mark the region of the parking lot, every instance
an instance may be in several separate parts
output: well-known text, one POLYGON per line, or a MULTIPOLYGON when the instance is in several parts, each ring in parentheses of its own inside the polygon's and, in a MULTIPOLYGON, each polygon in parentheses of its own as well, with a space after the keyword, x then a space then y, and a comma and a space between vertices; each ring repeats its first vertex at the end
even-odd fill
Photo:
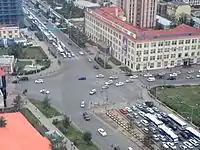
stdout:
MULTIPOLYGON (((159 147, 163 149, 179 149, 183 150, 186 149, 190 149, 199 150, 200 148, 199 144, 200 140, 199 137, 200 133, 195 130, 195 132, 188 124, 183 121, 178 117, 172 114, 167 114, 155 106, 154 107, 152 102, 145 102, 147 103, 140 104, 138 103, 132 106, 122 106, 119 108, 119 112, 120 112, 122 116, 125 116, 127 121, 124 122, 134 122, 134 127, 136 126, 139 130, 145 134, 149 134, 151 136, 151 140, 159 147)), ((113 117, 113 116, 109 114, 108 116, 113 117)), ((120 124, 124 124, 122 123, 117 123, 120 124)))

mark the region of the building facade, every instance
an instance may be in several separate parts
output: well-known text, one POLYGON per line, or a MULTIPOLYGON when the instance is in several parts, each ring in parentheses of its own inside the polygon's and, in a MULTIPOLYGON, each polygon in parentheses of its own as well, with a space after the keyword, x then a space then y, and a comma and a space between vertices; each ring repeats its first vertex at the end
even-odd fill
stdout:
POLYGON ((183 2, 188 3, 193 6, 195 6, 200 5, 200 0, 183 0, 183 2))
POLYGON ((13 39, 18 38, 20 38, 20 32, 19 27, 14 27, 10 26, 12 27, 7 26, 6 28, 6 26, 2 26, 2 28, 0 25, 0 38, 5 38, 3 39, 11 38, 15 38, 13 39))
POLYGON ((157 4, 157 0, 120 0, 120 2, 119 4, 121 8, 124 12, 126 16, 127 21, 133 25, 141 28, 152 28, 155 26, 156 20, 157 4))
POLYGON ((167 13, 167 3, 161 2, 159 2, 157 6, 157 15, 164 17, 166 17, 167 13))
POLYGON ((10 25, 21 26, 19 25, 23 24, 23 15, 22 4, 22 0, 0 0, 0 24, 10 25))
POLYGON ((4 55, 0 56, 0 66, 3 71, 7 74, 12 74, 14 70, 14 68, 16 61, 13 55, 11 56, 7 55, 4 55))
POLYGON ((114 57, 120 61, 129 68, 134 71, 141 71, 158 69, 165 68, 169 68, 182 65, 200 64, 200 29, 194 28, 183 24, 178 26, 174 29, 164 30, 149 30, 141 29, 134 27, 120 19, 115 16, 115 8, 101 8, 96 10, 86 10, 85 19, 85 31, 89 38, 95 42, 98 42, 100 39, 108 43, 110 47, 110 53, 114 57))

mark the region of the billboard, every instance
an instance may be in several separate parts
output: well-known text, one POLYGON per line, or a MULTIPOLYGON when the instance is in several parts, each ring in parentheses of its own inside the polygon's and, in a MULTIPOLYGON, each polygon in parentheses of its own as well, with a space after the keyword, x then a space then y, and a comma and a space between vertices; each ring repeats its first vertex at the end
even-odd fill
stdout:
POLYGON ((127 53, 127 39, 124 35, 122 39, 122 54, 126 55, 127 53))

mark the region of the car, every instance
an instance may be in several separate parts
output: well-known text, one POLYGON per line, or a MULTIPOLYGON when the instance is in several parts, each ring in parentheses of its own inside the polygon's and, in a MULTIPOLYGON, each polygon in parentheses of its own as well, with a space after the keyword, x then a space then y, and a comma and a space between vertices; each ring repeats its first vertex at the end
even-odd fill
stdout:
POLYGON ((135 150, 131 147, 128 147, 128 150, 135 150))
POLYGON ((167 142, 167 144, 172 150, 176 150, 177 148, 175 144, 171 142, 167 142))
POLYGON ((160 110, 156 107, 151 108, 156 112, 158 113, 159 111, 160 110))
POLYGON ((164 142, 166 141, 166 137, 162 135, 159 135, 160 140, 164 142))
POLYGON ((81 77, 77 80, 86 80, 86 77, 81 77))
POLYGON ((40 84, 44 82, 43 79, 39 79, 35 80, 35 82, 36 84, 40 84))
POLYGON ((89 114, 86 112, 84 112, 83 115, 84 120, 89 121, 90 119, 89 114))
POLYGON ((136 119, 139 118, 138 113, 132 113, 132 114, 136 119))
POLYGON ((200 74, 197 74, 196 77, 199 78, 200 78, 200 74))
POLYGON ((176 80, 176 77, 171 76, 166 79, 168 80, 176 80))
POLYGON ((129 107, 125 107, 125 109, 128 113, 132 113, 134 111, 129 107))
POLYGON ((80 106, 81 108, 85 108, 85 102, 86 101, 82 100, 80 106))
POLYGON ((136 126, 141 127, 143 126, 141 124, 138 120, 136 123, 136 126))
POLYGON ((133 115, 129 114, 124 115, 128 118, 127 119, 131 120, 135 120, 134 119, 133 115))
POLYGON ((147 128, 143 128, 143 130, 145 133, 149 133, 149 129, 147 128))
POLYGON ((149 113, 154 114, 154 112, 152 108, 146 108, 146 109, 149 113))
POLYGON ((125 76, 129 76, 129 77, 134 75, 131 73, 126 73, 125 76))
POLYGON ((181 145, 178 147, 182 150, 187 150, 188 149, 187 146, 183 145, 181 145))
POLYGON ((99 69, 99 66, 97 65, 93 65, 94 70, 95 69, 99 69))
POLYGON ((144 107, 140 104, 136 104, 135 106, 140 109, 142 109, 144 107))
POLYGON ((109 85, 104 85, 103 84, 102 89, 108 89, 109 87, 109 85))
POLYGON ((179 75, 180 73, 181 75, 181 71, 176 71, 175 73, 179 75))
POLYGON ((132 75, 134 76, 130 76, 130 79, 137 79, 139 77, 136 75, 132 75))
POLYGON ((103 74, 100 74, 96 75, 96 78, 104 78, 104 75, 103 74))
POLYGON ((113 75, 109 77, 110 80, 114 80, 118 79, 118 76, 117 75, 113 75))
POLYGON ((158 135, 154 135, 152 136, 155 141, 159 141, 159 139, 158 135))
POLYGON ((160 112, 160 114, 163 118, 167 118, 168 117, 167 113, 163 112, 160 112))
POLYGON ((70 56, 75 57, 75 54, 73 53, 70 54, 72 55, 70 56))
POLYGON ((194 139, 189 139, 188 141, 196 147, 198 147, 199 146, 199 142, 194 139))
POLYGON ((125 83, 120 81, 115 84, 116 87, 123 86, 124 84, 125 83))
POLYGON ((172 123, 168 123, 168 125, 172 130, 176 131, 177 130, 177 126, 171 122, 172 123))
POLYGON ((23 76, 19 78, 19 81, 28 81, 30 79, 28 77, 24 76, 23 76))
POLYGON ((110 80, 106 82, 105 81, 105 85, 109 85, 113 84, 113 80, 110 80))
POLYGON ((186 141, 182 143, 190 149, 193 149, 194 147, 193 146, 190 142, 186 141))
POLYGON ((154 82, 155 81, 155 77, 150 77, 146 80, 149 82, 154 82))
POLYGON ((153 75, 149 73, 142 75, 145 77, 152 77, 153 75))
POLYGON ((155 134, 156 133, 157 133, 156 127, 155 129, 153 126, 150 126, 149 129, 151 132, 155 134))
POLYGON ((127 112, 125 108, 120 108, 119 111, 123 114, 127 114, 127 112))
POLYGON ((169 149, 169 147, 166 142, 162 142, 162 148, 167 149, 169 149))
POLYGON ((190 74, 194 73, 194 70, 190 70, 186 73, 190 74))
POLYGON ((140 122, 146 127, 149 126, 149 122, 146 120, 142 119, 140 122))
POLYGON ((51 92, 45 89, 41 89, 40 92, 40 93, 45 94, 49 94, 51 92))
POLYGON ((72 45, 72 43, 70 42, 68 42, 68 45, 72 45))
POLYGON ((92 60, 91 58, 90 58, 88 58, 88 62, 90 62, 91 64, 92 60))
POLYGON ((137 109, 135 105, 134 105, 130 108, 134 111, 137 111, 137 109))
POLYGON ((100 135, 104 137, 107 136, 107 132, 102 128, 100 128, 96 131, 98 131, 100 135))
POLYGON ((171 73, 170 76, 171 77, 177 77, 178 75, 178 74, 174 72, 175 73, 171 73))
POLYGON ((187 79, 194 79, 194 76, 190 75, 185 78, 187 79))
POLYGON ((81 55, 83 55, 85 54, 81 51, 79 51, 80 56, 81 55))
POLYGON ((160 114, 155 114, 155 115, 159 120, 163 118, 162 117, 160 114))
POLYGON ((96 93, 96 89, 92 89, 89 93, 91 95, 97 94, 96 93))
POLYGON ((14 84, 16 84, 20 81, 18 80, 13 80, 12 83, 14 84))
POLYGON ((135 81, 131 79, 127 79, 126 82, 127 83, 133 83, 135 81))

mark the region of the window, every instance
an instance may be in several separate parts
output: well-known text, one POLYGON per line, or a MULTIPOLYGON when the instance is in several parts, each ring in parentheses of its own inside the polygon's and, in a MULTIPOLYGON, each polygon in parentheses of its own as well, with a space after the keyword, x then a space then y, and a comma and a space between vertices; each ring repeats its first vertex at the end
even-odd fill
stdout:
POLYGON ((192 45, 191 49, 194 50, 196 50, 196 45, 192 45))
POLYGON ((169 66, 168 65, 168 61, 165 61, 164 64, 165 67, 169 66))
POLYGON ((197 43, 197 39, 192 39, 192 43, 197 43))
POLYGON ((197 52, 197 56, 199 56, 200 54, 200 52, 197 52))
POLYGON ((158 68, 161 67, 161 62, 157 62, 157 66, 158 68))
POLYGON ((155 56, 150 56, 150 61, 153 60, 155 60, 155 56))
POLYGON ((12 31, 8 31, 9 34, 12 34, 12 31))
POLYGON ((178 56, 179 59, 182 55, 182 53, 179 53, 178 56))
POLYGON ((174 61, 171 61, 170 64, 172 66, 174 66, 175 62, 174 64, 174 61))
POLYGON ((175 58, 176 56, 176 54, 171 54, 171 58, 175 58))
POLYGON ((165 48, 164 52, 169 52, 170 50, 170 48, 165 48))
POLYGON ((148 61, 148 57, 143 57, 143 61, 148 61))
POLYGON ((163 49, 158 49, 158 52, 156 53, 162 53, 163 49))
POLYGON ((182 45, 180 44, 184 44, 184 40, 179 40, 179 44, 182 45))
POLYGON ((185 53, 185 57, 189 56, 188 55, 188 53, 185 53))
POLYGON ((195 56, 195 52, 193 52, 192 51, 191 56, 195 56))
POLYGON ((174 53, 176 51, 176 47, 172 47, 171 51, 172 50, 174 53))
POLYGON ((144 46, 144 48, 148 48, 149 47, 149 43, 145 43, 144 46))
POLYGON ((170 41, 165 41, 165 46, 170 46, 170 41))
POLYGON ((152 42, 154 43, 151 43, 151 47, 156 47, 156 42, 152 42))
POLYGON ((150 63, 150 68, 154 68, 154 63, 150 63))
POLYGON ((136 51, 136 55, 139 55, 137 56, 141 55, 141 51, 136 51))
POLYGON ((164 54, 164 59, 168 59, 169 58, 169 54, 165 55, 164 54))
POLYGON ((136 62, 141 62, 141 57, 137 57, 136 60, 136 62))
POLYGON ((151 54, 153 54, 157 51, 155 49, 151 49, 151 54))
POLYGON ((132 62, 134 60, 132 55, 131 58, 132 62))
POLYGON ((177 41, 172 41, 172 45, 176 45, 177 43, 177 41))
POLYGON ((183 47, 178 47, 179 52, 180 51, 183 51, 183 47))
POLYGON ((137 44, 137 48, 142 48, 142 44, 137 44))
POLYGON ((189 50, 190 48, 190 46, 185 46, 185 50, 189 50))
POLYGON ((158 45, 159 46, 163 46, 163 42, 159 42, 158 45))
POLYGON ((149 54, 149 51, 148 50, 144 50, 143 54, 144 52, 144 55, 149 54))
POLYGON ((186 40, 185 43, 186 44, 190 44, 190 40, 186 40))
POLYGON ((162 59, 162 55, 158 55, 157 58, 157 60, 161 60, 162 59))

